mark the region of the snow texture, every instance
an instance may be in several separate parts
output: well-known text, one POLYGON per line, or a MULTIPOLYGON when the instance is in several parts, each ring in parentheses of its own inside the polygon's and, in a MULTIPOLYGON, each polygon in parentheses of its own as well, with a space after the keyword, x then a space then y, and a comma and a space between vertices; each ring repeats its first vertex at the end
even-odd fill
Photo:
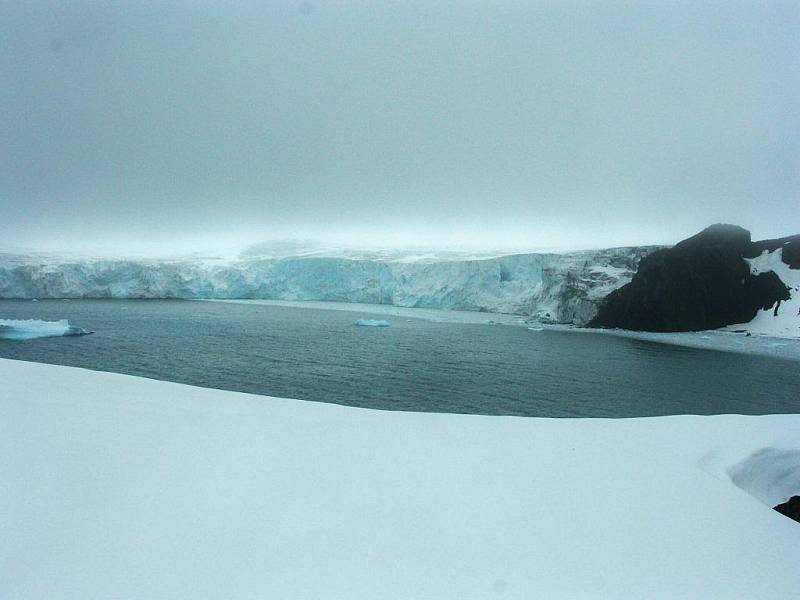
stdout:
POLYGON ((259 598, 356 600, 477 598, 654 599, 782 599, 796 597, 800 584, 800 527, 768 506, 798 489, 800 415, 635 418, 631 419, 544 419, 378 411, 241 394, 64 367, 0 359, 0 597, 18 600, 109 598, 140 600, 259 598))
POLYGON ((758 257, 751 259, 746 259, 753 275, 769 272, 774 272, 789 289, 790 300, 778 302, 776 306, 761 310, 757 313, 754 319, 749 322, 730 326, 724 329, 731 330, 745 330, 755 334, 777 337, 800 338, 800 270, 790 268, 782 259, 782 247, 771 252, 765 251, 758 257))
POLYGON ((406 257, 391 260, 324 256, 292 256, 280 258, 247 258, 234 261, 190 260, 173 261, 76 259, 67 260, 37 255, 0 254, 0 298, 160 298, 257 299, 354 302, 409 307, 494 312, 525 315, 546 322, 583 324, 596 314, 598 304, 607 294, 630 280, 642 256, 652 251, 653 246, 578 252, 567 254, 521 254, 482 259, 425 260, 406 257))

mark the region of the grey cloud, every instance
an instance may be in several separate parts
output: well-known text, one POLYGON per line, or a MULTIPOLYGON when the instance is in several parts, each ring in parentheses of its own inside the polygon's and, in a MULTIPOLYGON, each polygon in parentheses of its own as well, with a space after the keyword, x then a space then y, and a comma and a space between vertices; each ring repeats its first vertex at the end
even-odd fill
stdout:
POLYGON ((520 246, 592 246, 673 241, 718 220, 739 223, 761 238, 800 232, 800 47, 800 13, 795 2, 690 3, 506 2, 185 2, 7 2, 0 4, 0 198, 5 243, 44 248, 102 245, 167 247, 297 237, 345 240, 355 244, 406 243, 520 246))

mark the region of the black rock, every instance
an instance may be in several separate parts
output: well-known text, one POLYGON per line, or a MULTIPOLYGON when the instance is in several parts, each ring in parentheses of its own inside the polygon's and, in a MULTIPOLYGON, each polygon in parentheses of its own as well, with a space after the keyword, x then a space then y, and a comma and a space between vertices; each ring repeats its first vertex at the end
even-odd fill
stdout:
POLYGON ((775 507, 774 510, 800 523, 800 496, 793 496, 786 502, 775 507))
POLYGON ((790 298, 789 289, 773 272, 752 275, 744 258, 758 257, 764 250, 772 251, 782 246, 785 262, 794 268, 800 258, 800 236, 752 243, 749 231, 734 225, 716 224, 670 248, 656 251, 642 259, 637 272, 631 282, 608 295, 600 307, 597 316, 587 325, 591 327, 608 327, 661 332, 692 331, 711 329, 752 320, 759 309, 765 309, 790 298))

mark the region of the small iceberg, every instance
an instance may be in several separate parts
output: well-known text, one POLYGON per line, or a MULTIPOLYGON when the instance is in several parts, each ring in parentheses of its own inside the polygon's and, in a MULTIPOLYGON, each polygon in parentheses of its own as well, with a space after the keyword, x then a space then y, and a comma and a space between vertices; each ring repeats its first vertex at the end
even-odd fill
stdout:
POLYGON ((47 337, 57 337, 86 335, 94 333, 90 330, 70 325, 68 320, 48 321, 29 319, 27 320, 0 320, 0 339, 11 340, 26 340, 47 337))
POLYGON ((368 319, 360 319, 355 322, 355 326, 372 327, 389 327, 390 323, 386 320, 368 319))

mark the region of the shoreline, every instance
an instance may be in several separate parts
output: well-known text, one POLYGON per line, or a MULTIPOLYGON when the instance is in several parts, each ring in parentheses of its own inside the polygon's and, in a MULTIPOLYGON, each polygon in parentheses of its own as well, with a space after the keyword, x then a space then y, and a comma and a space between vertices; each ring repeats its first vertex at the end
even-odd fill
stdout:
POLYGON ((499 313, 404 307, 389 305, 320 301, 303 301, 248 299, 198 299, 190 301, 213 302, 250 305, 344 311, 359 314, 371 314, 412 319, 421 319, 434 322, 485 325, 508 325, 526 328, 535 328, 535 332, 550 331, 605 335, 692 348, 752 354, 800 361, 800 338, 780 337, 758 334, 747 335, 723 329, 694 332, 672 332, 666 333, 580 327, 576 325, 543 323, 522 315, 499 313))

